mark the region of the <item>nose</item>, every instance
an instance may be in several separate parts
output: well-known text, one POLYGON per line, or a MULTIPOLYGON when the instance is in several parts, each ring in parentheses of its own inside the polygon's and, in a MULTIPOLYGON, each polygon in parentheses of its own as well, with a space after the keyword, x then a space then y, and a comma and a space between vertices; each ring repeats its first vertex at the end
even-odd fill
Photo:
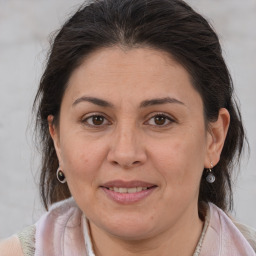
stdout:
POLYGON ((147 157, 142 137, 139 131, 135 128, 130 125, 124 125, 118 128, 114 132, 113 136, 111 139, 107 160, 113 165, 121 167, 125 169, 129 169, 134 167, 139 166, 145 163, 147 157))

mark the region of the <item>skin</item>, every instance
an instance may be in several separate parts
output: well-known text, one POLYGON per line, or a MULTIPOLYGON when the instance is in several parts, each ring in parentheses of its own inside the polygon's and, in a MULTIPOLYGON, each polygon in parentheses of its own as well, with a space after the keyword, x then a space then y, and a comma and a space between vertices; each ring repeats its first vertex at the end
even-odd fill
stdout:
POLYGON ((147 48, 140 48, 125 50, 118 47, 96 50, 72 73, 62 101, 58 127, 53 124, 53 116, 48 117, 50 133, 54 142, 60 165, 66 176, 68 185, 72 195, 89 220, 94 249, 97 255, 173 255, 186 256, 193 254, 202 230, 203 222, 199 219, 197 202, 201 176, 204 168, 210 168, 210 162, 217 165, 229 124, 229 115, 227 109, 220 109, 218 121, 205 125, 203 113, 203 104, 200 95, 192 86, 188 72, 165 52, 147 48), (110 199, 100 187, 103 184, 116 179, 125 181, 138 180, 155 184, 157 187, 149 196, 138 202, 130 204, 121 204, 110 199), (175 100, 159 104, 141 106, 142 102, 154 99, 165 99, 168 97, 175 100), (108 102, 112 106, 102 106, 87 101, 84 97, 94 97, 108 102), (104 119, 93 120, 92 115, 101 115, 104 119), (155 116, 160 114, 162 118, 159 122, 155 116))

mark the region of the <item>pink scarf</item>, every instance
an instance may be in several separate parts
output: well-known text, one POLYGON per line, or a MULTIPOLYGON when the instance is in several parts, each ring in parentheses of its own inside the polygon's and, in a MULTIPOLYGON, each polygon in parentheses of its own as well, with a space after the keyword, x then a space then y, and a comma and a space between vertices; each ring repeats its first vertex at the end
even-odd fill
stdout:
MULTIPOLYGON (((86 219, 81 211, 76 204, 74 200, 71 198, 55 204, 54 204, 46 214, 36 223, 35 252, 35 256, 95 256, 93 252, 86 219)), ((230 219, 223 211, 213 204, 209 203, 209 211, 207 216, 209 224, 202 244, 200 256, 256 256, 255 252, 247 241, 230 219)))

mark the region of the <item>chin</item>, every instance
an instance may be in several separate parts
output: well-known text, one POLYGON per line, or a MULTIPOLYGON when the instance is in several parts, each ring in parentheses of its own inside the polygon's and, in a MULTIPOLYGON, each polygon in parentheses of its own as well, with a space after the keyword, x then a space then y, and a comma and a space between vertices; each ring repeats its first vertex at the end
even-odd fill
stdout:
POLYGON ((111 235, 123 240, 130 241, 139 241, 147 239, 151 237, 152 236, 151 232, 144 229, 140 229, 136 228, 138 229, 119 230, 110 230, 111 234, 110 232, 111 235))
POLYGON ((152 234, 153 228, 149 223, 152 224, 152 222, 150 221, 146 221, 145 217, 143 222, 141 217, 138 217, 134 219, 131 218, 127 219, 122 218, 121 220, 114 220, 110 223, 106 223, 102 228, 110 234, 116 237, 122 238, 124 240, 130 240, 128 241, 137 240, 141 240, 146 239, 150 237, 150 234, 152 234))

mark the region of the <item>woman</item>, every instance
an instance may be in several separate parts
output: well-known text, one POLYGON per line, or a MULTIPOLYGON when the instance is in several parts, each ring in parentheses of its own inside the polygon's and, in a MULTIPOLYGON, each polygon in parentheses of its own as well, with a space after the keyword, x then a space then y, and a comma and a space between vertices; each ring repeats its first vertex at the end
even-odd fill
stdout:
POLYGON ((37 125, 40 131, 43 149, 41 179, 41 193, 44 204, 48 212, 33 226, 2 243, 2 255, 113 255, 204 255, 233 255, 255 255, 255 238, 253 231, 231 220, 227 215, 232 208, 232 164, 239 158, 244 142, 244 131, 239 112, 233 99, 233 88, 230 76, 222 56, 218 38, 205 19, 180 0, 104 0, 93 1, 79 9, 77 13, 66 22, 54 40, 46 69, 41 80, 35 103, 37 109, 37 125))

